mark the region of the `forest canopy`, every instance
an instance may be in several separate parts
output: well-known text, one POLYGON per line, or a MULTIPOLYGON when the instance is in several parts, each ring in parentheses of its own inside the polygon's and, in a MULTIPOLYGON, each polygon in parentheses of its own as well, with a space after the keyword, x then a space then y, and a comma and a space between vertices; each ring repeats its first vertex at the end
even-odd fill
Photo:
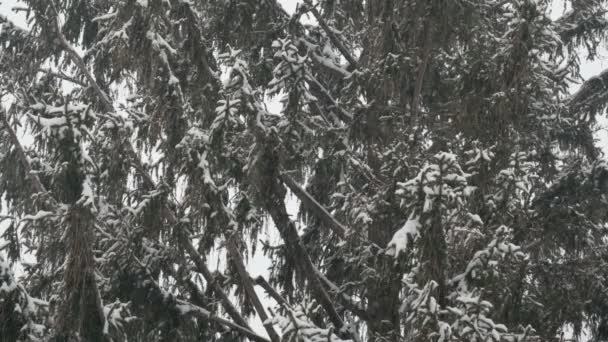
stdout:
POLYGON ((0 17, 0 341, 106 341, 405 342, 521 342, 560 341, 585 334, 595 341, 608 341, 608 162, 595 137, 608 103, 608 70, 584 80, 580 71, 585 62, 601 59, 608 31, 607 0, 303 0, 289 13, 278 0, 20 0, 11 12, 0 17), (271 266, 260 276, 252 276, 253 256, 262 254, 271 266), (26 17, 26 26, 14 24, 18 16, 26 17), (298 205, 296 216, 288 206, 298 205))

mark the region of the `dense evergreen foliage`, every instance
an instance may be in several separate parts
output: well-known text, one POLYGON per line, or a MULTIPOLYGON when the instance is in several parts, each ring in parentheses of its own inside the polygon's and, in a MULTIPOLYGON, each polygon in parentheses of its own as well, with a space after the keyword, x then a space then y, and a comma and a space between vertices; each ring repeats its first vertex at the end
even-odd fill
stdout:
POLYGON ((304 0, 291 15, 275 0, 23 0, 16 10, 29 18, 27 27, 17 27, 8 16, 0 16, 0 185, 4 232, 0 245, 0 341, 369 341, 557 341, 565 330, 590 332, 595 340, 608 340, 608 164, 594 138, 598 115, 603 115, 608 101, 608 73, 599 73, 570 94, 584 59, 595 59, 606 37, 608 0, 566 0, 558 6, 548 0, 304 0), (272 263, 266 277, 250 277, 250 255, 262 252, 272 263), (289 216, 288 198, 298 199, 299 216, 289 216), (280 112, 269 111, 268 103, 280 100, 280 112), (23 267, 23 276, 14 276, 15 266, 23 267))

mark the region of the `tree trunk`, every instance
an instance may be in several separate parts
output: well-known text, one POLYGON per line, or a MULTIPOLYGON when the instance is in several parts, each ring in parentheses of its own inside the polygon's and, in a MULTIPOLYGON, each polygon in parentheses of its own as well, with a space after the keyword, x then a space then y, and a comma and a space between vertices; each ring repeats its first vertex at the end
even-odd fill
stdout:
MULTIPOLYGON (((370 318, 368 322, 368 342, 381 342, 388 341, 395 342, 399 341, 400 332, 399 325, 399 298, 401 273, 396 270, 394 259, 382 256, 379 256, 369 261, 369 266, 375 270, 376 276, 370 278, 367 282, 367 291, 366 295, 367 307, 367 313, 370 318)), ((387 213, 381 213, 379 218, 370 229, 368 237, 372 242, 385 247, 391 240, 393 233, 391 228, 396 226, 392 216, 387 213)))

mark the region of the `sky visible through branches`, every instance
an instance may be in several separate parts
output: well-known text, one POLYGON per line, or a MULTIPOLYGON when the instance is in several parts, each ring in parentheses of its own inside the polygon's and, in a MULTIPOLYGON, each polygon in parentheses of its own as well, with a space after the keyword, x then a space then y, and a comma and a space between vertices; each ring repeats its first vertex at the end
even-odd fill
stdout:
MULTIPOLYGON (((608 51, 603 46, 599 53, 601 57, 591 62, 582 63, 581 68, 581 74, 584 79, 597 75, 608 65, 608 51)), ((262 255, 260 250, 256 254, 249 257, 247 266, 248 270, 253 277, 260 275, 267 275, 270 264, 270 259, 262 255)), ((23 13, 19 12, 15 13, 11 9, 20 6, 19 2, 15 0, 3 0, 0 4, 0 14, 9 18, 15 23, 23 27, 27 27, 23 13)), ((207 259, 210 260, 209 265, 212 270, 225 268, 225 252, 222 250, 219 255, 212 255, 207 259)), ((297 219, 297 215, 299 203, 294 196, 287 196, 287 210, 292 219, 298 224, 297 219)), ((282 107, 278 100, 279 95, 272 99, 267 99, 266 103, 270 113, 278 113, 282 111, 282 107)), ((266 337, 268 336, 258 316, 255 316, 250 323, 255 332, 266 337)), ((603 129, 595 133, 603 150, 608 152, 608 133, 603 129)), ((283 6, 288 13, 293 13, 299 1, 293 0, 280 0, 283 6)), ((264 305, 268 306, 275 305, 274 301, 268 299, 266 295, 261 289, 256 287, 256 291, 259 297, 263 299, 264 305)), ((558 18, 564 11, 563 6, 558 3, 554 5, 552 14, 558 18)), ((270 233, 270 236, 263 237, 272 242, 280 243, 280 238, 277 233, 270 233)), ((31 137, 21 136, 22 141, 27 147, 28 141, 32 141, 31 137)), ((602 117, 598 119, 600 127, 606 124, 606 119, 602 117)), ((571 91, 574 92, 579 88, 578 84, 571 84, 571 91)), ((21 269, 18 264, 16 266, 17 274, 21 269)), ((314 18, 310 17, 306 19, 314 22, 314 18)), ((0 233, 6 227, 0 226, 0 233)), ((26 254, 25 261, 31 261, 26 254)), ((269 219, 267 224, 272 225, 272 221, 269 219)), ((268 229, 269 232, 274 232, 276 229, 268 229)), ((412 221, 415 227, 418 221, 412 221)), ((5 204, 2 208, 6 208, 5 204)))
MULTIPOLYGON (((15 12, 13 9, 20 6, 19 0, 2 0, 0 3, 0 14, 9 18, 16 24, 22 27, 27 27, 26 19, 23 12, 15 12)), ((267 275, 270 264, 270 260, 259 251, 254 255, 250 255, 249 258, 248 270, 253 277, 260 275, 267 275)), ((257 316, 252 318, 251 325, 260 335, 268 336, 257 316)), ((280 0, 287 12, 293 13, 299 0, 280 0)), ((291 197, 287 207, 294 218, 296 216, 298 204, 295 198, 291 197)), ((256 286, 256 291, 259 297, 265 300, 265 306, 274 305, 274 302, 267 297, 263 290, 256 286)), ((218 263, 214 264, 209 265, 220 269, 225 261, 225 255, 211 255, 210 260, 217 259, 218 263)), ((273 99, 268 102, 269 111, 274 112, 279 112, 281 105, 277 99, 273 99)), ((24 261, 29 262, 35 261, 31 255, 23 255, 24 261)), ((0 225, 0 235, 9 223, 3 221, 0 225)), ((22 267, 19 265, 13 265, 17 274, 21 273, 22 267)), ((269 236, 271 242, 277 242, 278 236, 269 236)), ((27 137, 22 137, 22 141, 26 142, 32 139, 27 139, 27 137)), ((268 229, 269 233, 274 230, 268 229)), ((272 225, 272 221, 268 224, 272 225)), ((0 246, 2 241, 0 239, 0 246)))

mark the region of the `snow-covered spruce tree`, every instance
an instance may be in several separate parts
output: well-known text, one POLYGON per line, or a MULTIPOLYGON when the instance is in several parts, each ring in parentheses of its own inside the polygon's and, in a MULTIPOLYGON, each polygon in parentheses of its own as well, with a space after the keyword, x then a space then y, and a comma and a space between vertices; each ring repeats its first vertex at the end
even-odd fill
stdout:
POLYGON ((291 15, 275 0, 22 0, 16 11, 28 17, 28 27, 17 27, 9 16, 0 16, 0 185, 4 231, 0 245, 0 341, 334 341, 553 341, 567 325, 578 335, 585 325, 597 340, 608 339, 608 293, 607 216, 608 166, 593 136, 598 115, 604 114, 608 100, 608 72, 600 73, 569 94, 584 58, 595 59, 606 36, 608 3, 600 0, 505 0, 304 0, 291 15), (267 276, 253 279, 248 272, 248 256, 257 250, 273 262, 267 276), (286 202, 290 195, 301 204, 298 217, 290 216, 286 202), (268 111, 269 100, 282 103, 280 112, 268 111), (25 272, 17 278, 11 269, 18 262, 25 272), (278 239, 258 242, 265 231, 278 239), (265 328, 251 328, 257 317, 265 328))

